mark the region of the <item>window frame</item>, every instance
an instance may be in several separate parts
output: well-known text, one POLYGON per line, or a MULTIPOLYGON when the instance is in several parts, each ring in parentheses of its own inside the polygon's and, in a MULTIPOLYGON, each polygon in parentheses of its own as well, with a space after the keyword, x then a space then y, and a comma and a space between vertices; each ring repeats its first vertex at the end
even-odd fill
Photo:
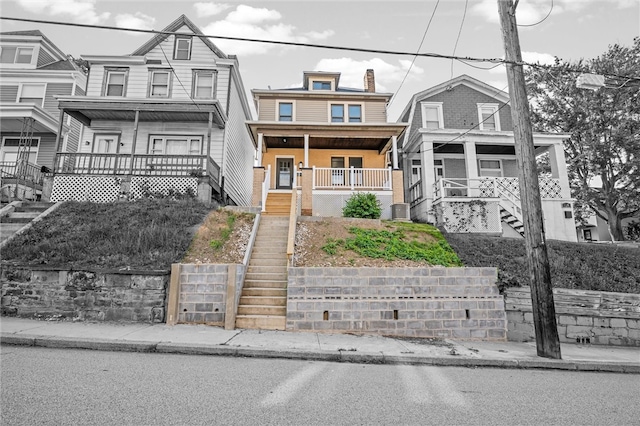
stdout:
POLYGON ((190 60, 191 58, 193 42, 193 36, 176 36, 174 41, 173 60, 190 60), (178 57, 180 52, 186 49, 179 49, 180 41, 188 41, 187 58, 182 58, 178 57))
POLYGON ((364 121, 364 115, 363 111, 364 109, 362 104, 351 104, 351 103, 347 105, 347 112, 348 122, 351 123, 363 123, 364 121), (351 114, 351 108, 353 107, 358 107, 359 111, 359 114, 357 122, 352 119, 354 118, 351 114))
POLYGON ((314 79, 311 83, 311 87, 313 91, 332 91, 333 89, 333 81, 331 80, 327 80, 314 79), (328 88, 323 86, 328 85, 328 88), (321 87, 316 87, 316 85, 318 85, 321 87))
POLYGON ((277 114, 276 118, 278 122, 294 122, 295 120, 295 101, 291 100, 283 101, 285 100, 281 101, 277 101, 276 108, 276 114, 277 114), (291 105, 291 115, 290 120, 282 120, 282 117, 288 117, 287 115, 283 116, 281 113, 281 105, 291 105))
MULTIPOLYGON (((364 103, 336 102, 328 102, 328 117, 330 123, 364 123, 364 103), (343 114, 342 116, 342 120, 334 120, 333 109, 334 105, 336 107, 341 106, 343 114), (359 120, 355 121, 351 121, 355 116, 350 116, 350 111, 351 107, 359 107, 360 115, 358 116, 359 120)), ((335 118, 339 118, 336 115, 335 118)))
POLYGON ((478 158, 478 177, 503 177, 504 175, 504 168, 502 163, 502 159, 490 158, 478 158), (482 161, 486 161, 497 162, 499 165, 499 169, 482 167, 482 161), (494 171, 499 170, 499 176, 497 176, 490 174, 484 174, 484 171, 494 171))
POLYGON ((331 103, 330 106, 330 121, 333 123, 344 123, 345 121, 345 104, 341 103, 331 103), (334 107, 340 107, 342 112, 341 116, 334 116, 334 107))
POLYGON ((33 103, 41 108, 43 108, 44 103, 46 95, 47 83, 21 83, 17 94, 16 103, 33 103), (36 102, 22 102, 23 96, 23 91, 25 86, 29 87, 38 86, 42 88, 42 98, 24 98, 27 99, 41 99, 41 102, 39 104, 36 102))
MULTIPOLYGON (((20 136, 3 136, 0 147, 0 162, 11 162, 11 160, 6 160, 4 156, 8 153, 16 153, 16 160, 12 161, 17 163, 18 159, 17 154, 19 150, 19 146, 14 146, 6 147, 6 140, 18 140, 18 145, 20 140, 20 136)), ((32 164, 37 164, 37 161, 41 139, 38 135, 37 137, 32 137, 32 144, 30 152, 30 155, 34 155, 34 162, 27 161, 32 164), (35 147, 33 145, 33 141, 37 141, 35 147)))
POLYGON ((200 134, 195 134, 191 135, 187 134, 150 134, 148 140, 147 153, 150 155, 190 155, 194 156, 199 155, 203 155, 204 143, 204 136, 200 134), (167 154, 167 141, 173 139, 183 139, 187 142, 189 142, 189 146, 188 153, 180 154, 167 154), (196 154, 190 145, 194 140, 198 140, 199 146, 198 152, 196 154), (162 145, 161 149, 154 149, 154 140, 162 140, 162 145), (162 152, 155 152, 160 151, 162 152))
POLYGON ((170 98, 172 91, 172 86, 173 74, 171 69, 160 68, 158 69, 149 69, 149 75, 148 86, 147 97, 152 98, 170 98), (167 74, 166 95, 154 95, 153 92, 154 86, 161 86, 159 85, 154 85, 153 79, 155 74, 160 74, 162 73, 167 74))
POLYGON ((443 106, 443 102, 421 102, 422 124, 422 128, 431 130, 444 129, 443 106), (438 128, 428 127, 427 124, 427 116, 426 111, 429 109, 435 109, 437 113, 438 119, 438 128))
POLYGON ((128 80, 129 72, 129 68, 114 67, 110 67, 104 69, 104 76, 102 92, 102 96, 109 97, 126 97, 127 91, 128 80), (108 94, 109 92, 110 80, 111 76, 117 74, 123 74, 124 78, 122 94, 118 95, 112 95, 108 94))
POLYGON ((5 45, 1 47, 2 51, 0 51, 0 59, 1 55, 5 49, 10 49, 14 50, 12 60, 11 62, 0 62, 1 64, 6 65, 22 65, 33 64, 36 51, 36 47, 32 46, 5 45), (19 62, 18 59, 20 56, 21 58, 20 51, 29 50, 31 53, 29 57, 29 62, 19 62))
POLYGON ((498 111, 499 111, 499 104, 495 103, 482 103, 477 104, 478 116, 479 130, 501 131, 500 118, 498 111), (489 112, 494 118, 494 129, 485 129, 485 125, 483 117, 483 112, 489 112))
POLYGON ((217 70, 197 69, 192 70, 192 97, 195 99, 216 99, 217 87, 217 70), (211 97, 204 97, 198 96, 198 82, 201 75, 212 75, 211 97))

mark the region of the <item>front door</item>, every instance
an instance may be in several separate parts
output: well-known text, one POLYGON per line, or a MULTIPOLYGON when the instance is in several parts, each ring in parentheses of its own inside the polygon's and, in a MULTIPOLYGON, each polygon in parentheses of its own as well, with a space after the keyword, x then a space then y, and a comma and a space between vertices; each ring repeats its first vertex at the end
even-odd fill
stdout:
MULTIPOLYGON (((115 154, 119 151, 118 147, 119 141, 119 135, 115 134, 96 134, 93 149, 94 154, 115 154)), ((97 155, 92 159, 90 168, 91 168, 93 172, 102 173, 113 170, 116 163, 115 155, 97 155)))
POLYGON ((293 180, 293 158, 278 158, 277 161, 276 189, 291 189, 293 180))

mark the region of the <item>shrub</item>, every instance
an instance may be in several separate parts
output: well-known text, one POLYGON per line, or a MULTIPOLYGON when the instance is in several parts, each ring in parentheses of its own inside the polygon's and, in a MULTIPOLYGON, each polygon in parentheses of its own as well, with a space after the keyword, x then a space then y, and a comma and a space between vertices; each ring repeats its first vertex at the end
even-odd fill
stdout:
POLYGON ((380 218, 382 211, 380 204, 374 193, 356 193, 348 199, 343 211, 343 216, 346 217, 357 218, 376 219, 380 218))

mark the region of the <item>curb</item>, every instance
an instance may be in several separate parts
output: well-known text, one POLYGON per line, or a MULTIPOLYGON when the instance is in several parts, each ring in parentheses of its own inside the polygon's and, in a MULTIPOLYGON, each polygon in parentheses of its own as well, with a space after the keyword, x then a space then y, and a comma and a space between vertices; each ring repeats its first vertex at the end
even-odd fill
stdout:
POLYGON ((370 353, 346 351, 313 351, 289 349, 278 350, 237 346, 175 343, 167 342, 151 342, 101 339, 54 337, 42 336, 27 336, 2 333, 0 337, 0 344, 5 345, 42 347, 47 348, 84 349, 91 350, 175 354, 259 358, 303 360, 385 365, 421 365, 476 368, 529 369, 640 374, 640 364, 581 361, 541 360, 513 360, 482 358, 459 358, 427 357, 412 355, 386 355, 382 353, 370 353))

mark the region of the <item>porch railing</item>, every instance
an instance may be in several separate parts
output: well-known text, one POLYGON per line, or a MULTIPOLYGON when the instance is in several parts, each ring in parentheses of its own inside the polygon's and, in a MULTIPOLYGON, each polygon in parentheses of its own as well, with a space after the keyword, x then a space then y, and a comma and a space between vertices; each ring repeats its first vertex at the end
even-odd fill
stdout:
POLYGON ((200 177, 208 176, 214 178, 214 182, 218 182, 220 168, 214 160, 204 155, 173 155, 129 154, 74 153, 57 153, 53 172, 61 174, 104 175, 123 175, 181 177, 187 176, 200 177))
POLYGON ((339 189, 362 190, 392 190, 392 172, 391 168, 386 169, 362 168, 321 168, 313 167, 313 181, 312 185, 313 189, 339 189))
POLYGON ((423 199, 422 180, 420 180, 410 186, 409 188, 410 206, 413 206, 419 203, 423 199))
POLYGON ((0 177, 7 179, 21 179, 37 185, 42 185, 43 181, 43 177, 42 166, 24 161, 17 161, 15 162, 0 162, 0 177))
MULTIPOLYGON (((435 182, 433 187, 435 199, 460 196, 464 197, 485 198, 506 198, 519 204, 519 185, 518 178, 501 178, 484 177, 475 179, 455 178, 443 178, 435 182)), ((542 177, 539 179, 541 191, 541 197, 544 199, 561 198, 561 190, 559 179, 542 177)))

